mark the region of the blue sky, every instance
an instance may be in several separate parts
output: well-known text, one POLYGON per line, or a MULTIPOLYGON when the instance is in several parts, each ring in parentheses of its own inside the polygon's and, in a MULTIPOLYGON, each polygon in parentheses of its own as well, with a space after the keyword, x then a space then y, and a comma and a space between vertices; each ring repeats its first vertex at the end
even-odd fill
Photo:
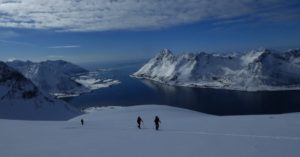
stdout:
POLYGON ((75 62, 101 62, 123 60, 133 60, 151 57, 164 48, 168 48, 176 53, 205 51, 210 52, 222 52, 245 51, 262 47, 280 50, 300 47, 300 1, 272 0, 257 1, 253 0, 180 0, 165 1, 155 0, 151 1, 133 0, 87 0, 83 1, 77 0, 0 0, 0 60, 18 59, 39 61, 49 59, 63 59, 75 62))

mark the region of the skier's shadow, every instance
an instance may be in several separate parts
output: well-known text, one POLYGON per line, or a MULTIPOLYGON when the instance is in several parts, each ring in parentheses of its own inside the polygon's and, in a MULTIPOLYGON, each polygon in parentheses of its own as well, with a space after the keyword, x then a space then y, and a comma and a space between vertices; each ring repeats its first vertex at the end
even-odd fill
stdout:
POLYGON ((135 129, 136 127, 137 129, 143 131, 141 130, 145 130, 149 131, 147 130, 159 131, 163 131, 165 129, 161 128, 157 130, 154 128, 156 127, 151 127, 143 126, 140 128, 139 129, 136 125, 135 129))

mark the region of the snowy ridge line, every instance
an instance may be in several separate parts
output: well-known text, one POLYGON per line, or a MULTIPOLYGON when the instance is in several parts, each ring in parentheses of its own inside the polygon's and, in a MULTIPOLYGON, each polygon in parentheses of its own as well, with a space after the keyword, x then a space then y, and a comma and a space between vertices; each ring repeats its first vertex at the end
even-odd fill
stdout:
POLYGON ((227 136, 236 137, 253 138, 260 138, 264 139, 281 140, 289 140, 300 141, 300 137, 295 137, 279 136, 273 136, 257 135, 240 134, 221 133, 214 133, 198 131, 181 131, 177 130, 179 131, 171 131, 177 133, 181 133, 198 134, 204 135, 221 136, 227 136))
POLYGON ((230 56, 218 55, 203 52, 199 53, 193 53, 178 55, 174 55, 169 49, 164 49, 157 55, 150 60, 136 72, 130 76, 142 79, 147 79, 169 85, 204 88, 209 88, 233 90, 244 91, 268 91, 291 90, 300 90, 300 49, 291 50, 286 52, 278 53, 278 52, 266 49, 255 50, 245 53, 238 54, 230 56))
POLYGON ((61 100, 56 99, 52 97, 46 93, 42 91, 31 81, 13 68, 8 66, 6 63, 0 61, 0 119, 25 120, 42 120, 46 121, 50 120, 61 121, 70 119, 81 114, 76 108, 68 104, 61 100))
POLYGON ((51 61, 49 60, 40 62, 36 62, 15 60, 11 62, 7 62, 8 65, 13 68, 22 73, 25 77, 29 79, 41 90, 57 98, 71 97, 78 96, 82 94, 92 92, 90 91, 96 90, 101 88, 105 88, 121 83, 119 80, 115 80, 106 78, 107 79, 102 79, 99 75, 100 71, 89 71, 79 66, 69 62, 61 60, 51 61))

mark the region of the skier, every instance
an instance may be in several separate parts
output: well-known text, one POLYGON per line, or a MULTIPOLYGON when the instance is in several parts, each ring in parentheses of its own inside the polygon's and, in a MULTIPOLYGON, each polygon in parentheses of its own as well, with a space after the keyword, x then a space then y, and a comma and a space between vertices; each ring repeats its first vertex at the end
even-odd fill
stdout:
POLYGON ((81 121, 82 127, 84 124, 84 120, 82 118, 81 121))
POLYGON ((138 128, 141 129, 141 123, 143 123, 143 121, 141 117, 139 115, 137 119, 138 128))
POLYGON ((159 125, 161 122, 158 116, 156 116, 154 121, 156 130, 160 129, 159 128, 159 125))

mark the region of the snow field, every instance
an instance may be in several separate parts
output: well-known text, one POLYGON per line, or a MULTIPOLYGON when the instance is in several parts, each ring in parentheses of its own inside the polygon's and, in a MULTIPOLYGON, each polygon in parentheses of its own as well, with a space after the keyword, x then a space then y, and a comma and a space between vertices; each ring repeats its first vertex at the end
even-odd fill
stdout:
POLYGON ((9 157, 28 156, 34 157, 39 156, 51 157, 56 156, 60 157, 65 156, 79 157, 84 156, 127 157, 169 157, 180 157, 184 156, 191 157, 212 157, 216 156, 245 157, 251 157, 255 156, 262 157, 270 156, 275 157, 296 157, 300 155, 300 113, 277 115, 243 116, 225 116, 223 117, 208 115, 192 111, 167 106, 153 105, 142 105, 144 106, 122 107, 90 108, 86 114, 67 121, 56 122, 48 121, 30 121, 0 120, 1 130, 0 141, 1 156, 9 157), (159 116, 162 122, 161 126, 161 130, 155 132, 153 120, 155 115, 159 116), (136 123, 136 119, 139 114, 145 122, 141 130, 137 129, 136 123), (82 117, 85 121, 85 125, 81 127, 80 120, 82 117))

